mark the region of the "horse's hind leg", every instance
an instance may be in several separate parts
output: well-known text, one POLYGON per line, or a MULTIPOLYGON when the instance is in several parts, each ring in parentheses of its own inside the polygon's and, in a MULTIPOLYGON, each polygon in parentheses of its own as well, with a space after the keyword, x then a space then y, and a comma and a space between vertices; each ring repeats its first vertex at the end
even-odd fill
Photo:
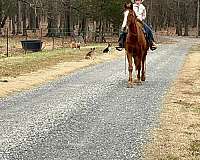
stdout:
POLYGON ((134 61, 137 73, 137 80, 134 82, 139 83, 140 82, 140 78, 141 66, 141 60, 137 55, 135 58, 134 56, 134 61))
POLYGON ((145 54, 142 60, 142 75, 141 80, 144 81, 146 80, 145 73, 146 68, 145 64, 146 60, 146 54, 145 54))

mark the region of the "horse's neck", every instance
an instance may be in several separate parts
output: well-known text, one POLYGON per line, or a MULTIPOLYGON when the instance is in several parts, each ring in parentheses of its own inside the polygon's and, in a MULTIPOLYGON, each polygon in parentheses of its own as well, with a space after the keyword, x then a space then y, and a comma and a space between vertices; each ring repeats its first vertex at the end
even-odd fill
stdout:
POLYGON ((132 26, 133 28, 133 25, 135 29, 136 25, 136 18, 134 18, 135 15, 133 10, 129 10, 129 14, 130 18, 129 19, 130 23, 129 21, 128 26, 132 26))
POLYGON ((138 30, 138 24, 136 23, 137 22, 132 20, 129 26, 130 33, 131 32, 136 34, 138 30))

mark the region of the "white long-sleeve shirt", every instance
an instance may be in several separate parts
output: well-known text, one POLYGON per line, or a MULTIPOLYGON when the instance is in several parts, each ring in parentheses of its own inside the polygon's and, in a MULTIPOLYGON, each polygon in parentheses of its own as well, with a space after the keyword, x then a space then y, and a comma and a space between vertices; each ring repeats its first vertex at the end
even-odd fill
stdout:
POLYGON ((141 21, 145 20, 146 16, 146 9, 144 5, 143 4, 137 5, 138 4, 133 4, 133 10, 135 11, 137 18, 141 20, 141 21))

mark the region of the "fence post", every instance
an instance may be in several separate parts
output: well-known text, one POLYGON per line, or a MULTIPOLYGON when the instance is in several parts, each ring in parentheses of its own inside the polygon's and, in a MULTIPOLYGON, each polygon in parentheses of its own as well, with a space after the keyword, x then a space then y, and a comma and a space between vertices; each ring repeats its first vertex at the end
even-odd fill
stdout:
MULTIPOLYGON (((27 33, 28 30, 26 28, 26 41, 28 38, 28 31, 27 33)), ((27 54, 27 50, 25 46, 25 54, 27 54)))
POLYGON ((7 27, 7 54, 6 54, 8 58, 9 54, 9 32, 7 27))
POLYGON ((62 46, 64 49, 64 36, 62 36, 62 46))
POLYGON ((41 39, 42 41, 43 30, 41 27, 41 39))
POLYGON ((55 42, 54 36, 52 36, 53 42, 52 50, 54 50, 54 46, 55 42))
POLYGON ((27 31, 28 31, 26 28, 26 41, 28 37, 28 35, 27 31))

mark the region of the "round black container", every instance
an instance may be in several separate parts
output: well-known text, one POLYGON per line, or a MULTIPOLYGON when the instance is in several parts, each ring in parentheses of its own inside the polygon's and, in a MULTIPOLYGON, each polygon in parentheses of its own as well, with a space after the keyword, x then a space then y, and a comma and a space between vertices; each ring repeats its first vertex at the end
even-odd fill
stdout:
POLYGON ((35 51, 33 52, 41 51, 42 47, 42 43, 44 43, 42 41, 38 39, 39 40, 35 39, 37 40, 23 40, 21 41, 22 47, 24 50, 35 51))

